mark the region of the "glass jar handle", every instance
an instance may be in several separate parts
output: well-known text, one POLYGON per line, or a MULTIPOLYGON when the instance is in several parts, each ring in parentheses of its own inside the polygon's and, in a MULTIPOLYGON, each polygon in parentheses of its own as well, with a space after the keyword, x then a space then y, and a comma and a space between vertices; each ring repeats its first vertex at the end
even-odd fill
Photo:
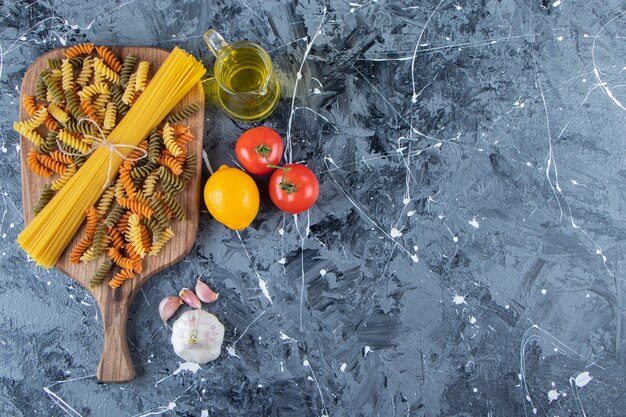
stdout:
POLYGON ((217 57, 219 53, 222 48, 228 46, 228 43, 224 39, 217 31, 213 29, 209 29, 204 35, 203 37, 206 43, 209 47, 212 53, 217 57))

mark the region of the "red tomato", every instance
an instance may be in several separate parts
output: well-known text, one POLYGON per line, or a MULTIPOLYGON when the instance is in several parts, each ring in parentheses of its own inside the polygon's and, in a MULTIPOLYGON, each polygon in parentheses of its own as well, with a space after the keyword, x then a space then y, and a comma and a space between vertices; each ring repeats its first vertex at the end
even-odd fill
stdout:
POLYGON ((319 183, 313 172, 305 166, 300 164, 289 164, 277 169, 271 176, 269 184, 269 194, 272 201, 278 208, 288 213, 295 214, 301 213, 309 209, 315 202, 319 195, 319 183))
POLYGON ((237 141, 235 149, 237 158, 244 168, 251 174, 260 175, 267 174, 276 168, 271 166, 272 165, 276 166, 280 161, 283 151, 283 143, 279 134, 271 128, 265 127, 255 127, 244 132, 237 141))

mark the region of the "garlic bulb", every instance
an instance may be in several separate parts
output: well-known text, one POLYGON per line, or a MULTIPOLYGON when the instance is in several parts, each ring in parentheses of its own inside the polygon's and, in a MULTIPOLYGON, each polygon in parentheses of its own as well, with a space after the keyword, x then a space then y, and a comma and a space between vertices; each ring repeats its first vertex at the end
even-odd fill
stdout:
POLYGON ((200 364, 204 364, 218 358, 220 354, 225 331, 224 327, 218 319, 213 315, 203 310, 199 309, 198 310, 186 311, 174 322, 171 340, 175 353, 184 360, 200 364))

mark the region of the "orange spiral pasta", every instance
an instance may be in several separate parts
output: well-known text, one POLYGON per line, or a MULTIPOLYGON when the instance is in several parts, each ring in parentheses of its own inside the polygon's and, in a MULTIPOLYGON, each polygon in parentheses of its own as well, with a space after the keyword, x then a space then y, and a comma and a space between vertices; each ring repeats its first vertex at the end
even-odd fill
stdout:
POLYGON ((60 151, 56 150, 57 151, 50 152, 49 156, 56 161, 57 161, 66 165, 74 164, 74 159, 72 156, 68 155, 65 154, 60 151))
POLYGON ((65 52, 65 57, 69 59, 77 56, 84 55, 88 55, 92 53, 94 49, 94 45, 91 43, 82 43, 84 44, 79 44, 68 48, 65 52))
POLYGON ((119 73, 122 68, 122 64, 109 48, 106 46, 97 46, 96 49, 97 53, 112 70, 119 73))
POLYGON ((126 280, 134 278, 136 275, 132 270, 126 269, 124 269, 118 273, 109 281, 108 285, 113 289, 117 288, 126 280))
POLYGON ((107 229, 107 231, 111 240, 111 246, 117 249, 121 249, 125 246, 124 239, 123 237, 119 231, 116 227, 112 227, 107 229))
POLYGON ((194 139, 194 137, 189 131, 186 132, 175 136, 175 140, 179 145, 183 146, 187 144, 192 140, 194 139))
POLYGON ((92 205, 86 212, 85 238, 90 239, 90 241, 94 237, 99 220, 96 208, 92 205))
POLYGON ((27 165, 36 175, 44 177, 49 177, 54 173, 43 165, 39 160, 38 156, 42 154, 33 151, 28 153, 27 158, 27 165))
POLYGON ((141 256, 137 253, 132 244, 128 243, 129 244, 126 244, 125 248, 128 254, 128 256, 133 262, 133 269, 137 272, 141 272, 143 267, 141 256))
POLYGON ((24 95, 23 98, 23 105, 30 117, 33 117, 36 113, 39 108, 39 107, 36 102, 35 97, 31 95, 24 95))
POLYGON ((38 159, 41 164, 50 170, 60 175, 64 174, 66 170, 66 166, 47 155, 43 154, 39 154, 38 159))
POLYGON ((177 175, 177 176, 181 174, 183 170, 182 164, 173 157, 167 155, 161 154, 158 159, 157 162, 161 165, 165 166, 171 170, 173 174, 177 175))
POLYGON ((58 123, 54 119, 49 113, 47 117, 44 121, 44 126, 50 130, 54 131, 58 131, 59 127, 58 123))
POLYGON ((130 211, 126 211, 121 217, 116 226, 119 232, 123 234, 124 233, 125 233, 128 227, 129 219, 132 213, 130 211))
POLYGON ((92 239, 83 238, 72 250, 69 256, 70 263, 75 264, 79 264, 81 256, 85 253, 92 243, 92 239))
POLYGON ((132 270, 134 267, 133 260, 125 257, 120 253, 118 249, 114 247, 110 247, 107 253, 113 262, 122 268, 132 270))
POLYGON ((128 198, 118 198, 117 201, 119 205, 130 210, 133 214, 137 214, 144 218, 151 218, 153 214, 153 209, 146 204, 141 203, 135 200, 128 198))
POLYGON ((137 190, 131 176, 132 167, 132 163, 129 161, 125 161, 120 169, 119 174, 119 180, 123 186, 124 189, 130 198, 135 198, 137 195, 137 190))
POLYGON ((96 110, 93 106, 89 101, 82 101, 80 105, 82 109, 87 116, 94 121, 98 121, 98 116, 96 110))

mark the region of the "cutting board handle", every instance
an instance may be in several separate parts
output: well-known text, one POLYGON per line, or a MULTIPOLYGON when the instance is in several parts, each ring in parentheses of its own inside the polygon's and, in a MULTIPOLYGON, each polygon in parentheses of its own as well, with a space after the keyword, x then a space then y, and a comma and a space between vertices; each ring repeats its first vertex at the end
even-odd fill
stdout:
POLYGON ((100 307, 102 313, 104 328, 104 346, 102 356, 97 369, 97 378, 100 383, 125 383, 135 378, 135 370, 129 350, 127 341, 126 330, 130 303, 125 300, 102 304, 100 307))

